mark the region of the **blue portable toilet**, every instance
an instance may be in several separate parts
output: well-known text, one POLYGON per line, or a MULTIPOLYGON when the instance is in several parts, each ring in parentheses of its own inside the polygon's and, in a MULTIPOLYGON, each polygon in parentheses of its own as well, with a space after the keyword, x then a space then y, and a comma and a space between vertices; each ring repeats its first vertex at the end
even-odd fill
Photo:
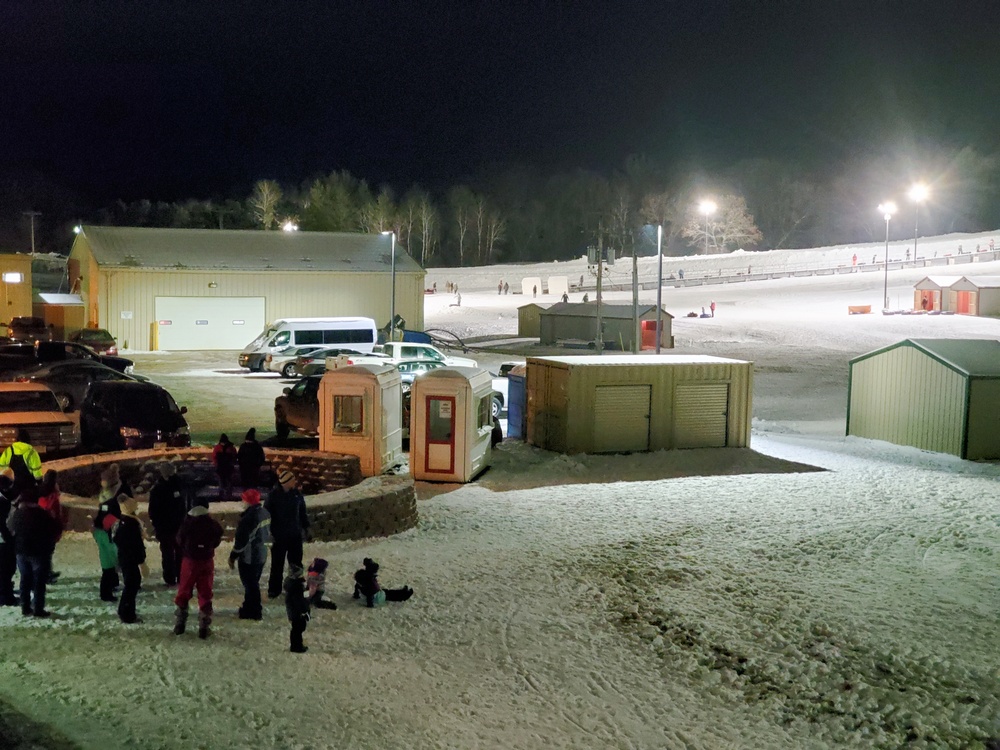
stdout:
POLYGON ((527 432, 526 419, 527 415, 526 400, 526 365, 518 365, 510 370, 507 375, 508 382, 507 423, 507 437, 525 440, 527 432))

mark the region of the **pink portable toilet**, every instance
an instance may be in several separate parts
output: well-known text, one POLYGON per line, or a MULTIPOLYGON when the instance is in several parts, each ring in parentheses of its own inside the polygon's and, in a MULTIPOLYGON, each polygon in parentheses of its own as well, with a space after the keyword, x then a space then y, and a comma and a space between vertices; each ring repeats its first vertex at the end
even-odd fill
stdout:
POLYGON ((376 476, 404 462, 402 446, 402 402, 401 377, 396 366, 359 364, 327 371, 321 380, 318 393, 319 405, 319 450, 359 457, 362 475, 366 477, 376 476))
POLYGON ((491 463, 492 451, 491 447, 493 386, 491 374, 487 370, 458 367, 447 367, 429 371, 416 378, 411 388, 410 466, 413 478, 429 481, 469 482, 491 463))

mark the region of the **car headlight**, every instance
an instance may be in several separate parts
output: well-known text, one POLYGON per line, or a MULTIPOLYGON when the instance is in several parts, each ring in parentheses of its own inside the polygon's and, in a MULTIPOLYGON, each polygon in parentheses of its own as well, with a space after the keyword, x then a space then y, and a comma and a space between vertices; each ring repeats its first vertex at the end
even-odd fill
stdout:
POLYGON ((61 445, 75 445, 79 443, 79 435, 74 426, 70 425, 68 426, 61 426, 59 429, 59 437, 61 445))
POLYGON ((132 438, 141 437, 142 433, 138 428, 130 427, 124 427, 124 426, 120 428, 120 433, 123 438, 132 438))

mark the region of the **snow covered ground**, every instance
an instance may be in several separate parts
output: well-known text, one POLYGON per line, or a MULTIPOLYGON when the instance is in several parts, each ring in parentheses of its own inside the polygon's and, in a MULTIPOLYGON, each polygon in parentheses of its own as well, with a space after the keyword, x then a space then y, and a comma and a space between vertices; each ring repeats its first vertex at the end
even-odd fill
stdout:
MULTIPOLYGON (((70 534, 55 553, 62 580, 50 589, 51 621, 23 619, 17 609, 0 609, 0 700, 81 748, 831 748, 978 748, 1000 737, 1000 665, 995 634, 1000 592, 999 466, 843 436, 848 359, 907 336, 1000 338, 1000 321, 959 316, 847 316, 847 304, 881 304, 881 272, 664 290, 664 306, 673 313, 678 351, 752 359, 756 370, 752 450, 682 451, 615 457, 559 456, 512 441, 500 446, 494 467, 470 486, 418 486, 420 526, 390 539, 307 545, 307 555, 329 558, 339 611, 318 611, 306 631, 307 655, 289 654, 283 605, 270 601, 260 624, 234 619, 240 598, 238 578, 220 563, 216 581, 217 626, 209 641, 171 635, 171 594, 156 582, 157 566, 138 601, 145 624, 125 627, 97 597, 97 555, 90 537, 70 534), (366 555, 381 562, 383 584, 414 586, 413 600, 374 611, 359 607, 349 598, 350 575, 366 555), (681 317, 716 300, 715 319, 681 317)), ((428 281, 460 283, 461 309, 444 293, 427 297, 427 324, 469 337, 513 336, 522 295, 497 296, 496 280, 563 274, 576 281, 587 266, 579 262, 538 267, 429 271, 428 281)), ((188 397, 193 426, 206 434, 259 415, 281 383, 221 373, 229 355, 159 379, 188 397), (201 418, 195 406, 223 382, 227 399, 201 418)), ((910 269, 889 273, 892 299, 909 302, 913 283, 930 272, 910 269)), ((862 250, 844 247, 797 254, 794 263, 827 262, 862 250)), ((951 274, 1000 275, 1000 262, 947 270, 951 274)), ((672 259, 687 269, 730 259, 672 259)), ((491 367, 511 354, 483 352, 476 357, 491 367)), ((140 366, 165 358, 137 355, 140 366)))

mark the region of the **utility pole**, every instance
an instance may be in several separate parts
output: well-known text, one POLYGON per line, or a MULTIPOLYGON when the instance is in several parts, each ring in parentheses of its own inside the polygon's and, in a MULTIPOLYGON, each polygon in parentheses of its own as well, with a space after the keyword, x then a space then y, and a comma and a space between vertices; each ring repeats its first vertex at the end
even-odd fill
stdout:
POLYGON ((31 240, 31 253, 32 259, 34 259, 35 253, 35 217, 40 216, 42 212, 34 211, 24 211, 23 215, 30 217, 30 224, 31 228, 30 232, 31 240))
POLYGON ((597 257, 598 267, 596 293, 596 324, 595 353, 600 355, 603 349, 602 312, 602 272, 604 260, 603 237, 603 223, 599 223, 598 232, 597 257))

